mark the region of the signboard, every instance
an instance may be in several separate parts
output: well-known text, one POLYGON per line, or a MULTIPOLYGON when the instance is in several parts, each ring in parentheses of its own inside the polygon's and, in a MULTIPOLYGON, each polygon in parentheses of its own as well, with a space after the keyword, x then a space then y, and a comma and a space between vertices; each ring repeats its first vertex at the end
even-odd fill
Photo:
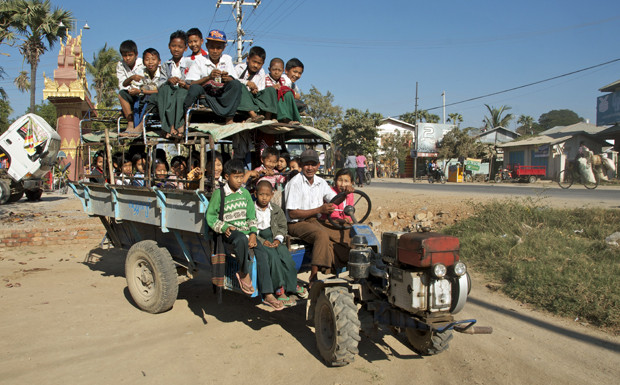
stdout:
POLYGON ((446 133, 456 127, 449 124, 425 123, 418 123, 418 129, 416 141, 416 145, 419 157, 421 157, 423 153, 437 153, 437 142, 441 141, 446 133))
POLYGON ((545 158, 549 156, 549 148, 550 148, 549 144, 544 144, 540 146, 539 146, 535 152, 534 155, 535 158, 545 158))
POLYGON ((616 91, 616 92, 601 96, 597 98, 597 126, 612 125, 620 122, 620 91, 616 91))
POLYGON ((467 158, 464 162, 465 170, 472 171, 479 171, 480 169, 481 163, 481 159, 477 159, 467 158))

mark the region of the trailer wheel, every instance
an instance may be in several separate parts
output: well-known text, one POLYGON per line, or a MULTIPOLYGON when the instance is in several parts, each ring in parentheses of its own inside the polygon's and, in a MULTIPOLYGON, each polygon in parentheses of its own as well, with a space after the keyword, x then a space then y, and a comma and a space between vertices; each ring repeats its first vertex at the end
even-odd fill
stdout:
POLYGON ((128 252, 125 265, 125 274, 129 291, 134 301, 140 309, 153 314, 164 312, 171 309, 177 297, 178 291, 177 272, 171 256, 167 249, 158 247, 156 241, 146 240, 134 244, 128 252))
POLYGON ((6 204, 9 199, 11 195, 10 190, 10 183, 5 179, 0 179, 0 204, 6 204))
POLYGON ((537 177, 534 175, 530 175, 528 179, 528 183, 535 183, 537 181, 537 177))
POLYGON ((43 192, 42 188, 37 190, 26 190, 26 197, 28 201, 36 201, 40 200, 43 192))
POLYGON ((435 331, 423 330, 407 328, 406 333, 409 342, 415 351, 422 355, 433 355, 441 353, 449 347, 449 343, 453 336, 453 330, 447 330, 440 333, 435 331))
POLYGON ((7 202, 9 203, 18 201, 23 197, 24 193, 23 189, 22 191, 16 192, 18 193, 11 194, 7 202))
POLYGON ((360 322, 357 315, 358 311, 352 295, 343 287, 327 287, 321 293, 317 299, 314 317, 314 321, 317 346, 322 357, 330 366, 344 366, 354 361, 355 357, 358 353, 358 344, 361 339, 360 334, 360 322))

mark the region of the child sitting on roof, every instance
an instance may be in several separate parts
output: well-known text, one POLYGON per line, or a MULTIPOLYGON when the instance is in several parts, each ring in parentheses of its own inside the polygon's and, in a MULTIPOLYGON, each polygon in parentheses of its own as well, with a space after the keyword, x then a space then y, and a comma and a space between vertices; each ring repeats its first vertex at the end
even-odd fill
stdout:
POLYGON ((295 93, 291 87, 291 82, 284 74, 284 63, 282 59, 278 58, 275 58, 270 61, 269 72, 265 82, 266 86, 274 88, 277 92, 277 120, 281 122, 292 123, 294 124, 300 122, 300 116, 296 104, 295 97, 295 93))
POLYGON ((141 58, 138 57, 138 52, 136 43, 131 40, 126 40, 121 43, 119 50, 123 59, 117 63, 116 74, 118 81, 119 93, 118 95, 124 117, 128 120, 127 130, 131 132, 135 131, 133 108, 138 99, 140 92, 139 88, 142 82, 144 66, 141 58))
POLYGON ((265 119, 271 120, 272 114, 277 114, 277 93, 275 89, 271 88, 265 88, 265 81, 266 75, 262 67, 265 61, 266 53, 264 49, 255 45, 250 49, 246 63, 241 63, 236 66, 235 70, 240 82, 247 87, 242 88, 241 99, 238 110, 246 112, 251 116, 247 121, 258 123, 265 119))

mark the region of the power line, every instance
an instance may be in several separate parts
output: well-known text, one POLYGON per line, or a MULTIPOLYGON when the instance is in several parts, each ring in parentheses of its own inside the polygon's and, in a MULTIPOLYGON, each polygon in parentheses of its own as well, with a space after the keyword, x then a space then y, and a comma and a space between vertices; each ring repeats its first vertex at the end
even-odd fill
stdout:
MULTIPOLYGON (((541 80, 499 91, 487 94, 480 96, 470 98, 456 102, 451 103, 444 105, 449 106, 465 103, 467 102, 484 98, 524 88, 539 84, 571 75, 589 70, 609 64, 620 61, 620 58, 619 58, 591 66, 567 73, 541 80)), ((425 110, 429 111, 445 107, 442 105, 441 106, 433 107, 425 110)))

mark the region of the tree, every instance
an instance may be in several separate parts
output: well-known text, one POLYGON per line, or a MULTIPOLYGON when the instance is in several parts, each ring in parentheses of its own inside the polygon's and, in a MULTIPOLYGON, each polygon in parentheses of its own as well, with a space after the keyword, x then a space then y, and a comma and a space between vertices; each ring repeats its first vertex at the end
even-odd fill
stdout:
MULTIPOLYGON (((418 120, 421 122, 434 123, 438 123, 440 119, 439 115, 429 113, 427 110, 418 110, 417 115, 418 120)), ((410 124, 415 124, 415 112, 408 112, 400 115, 400 120, 401 120, 410 124)))
MULTIPOLYGON (((40 104, 36 104, 33 113, 43 118, 52 128, 57 129, 57 111, 55 106, 47 101, 44 101, 40 104)), ((30 109, 27 109, 25 113, 32 111, 30 109)))
POLYGON ((533 129, 532 129, 534 122, 534 118, 530 116, 526 115, 520 115, 517 121, 517 122, 520 126, 517 128, 516 132, 522 135, 531 134, 533 134, 533 129))
MULTIPOLYGON (((7 99, 7 95, 6 92, 3 87, 0 87, 0 100, 5 100, 7 99)), ((5 78, 5 74, 6 74, 3 68, 1 66, 0 69, 0 80, 5 78)))
POLYGON ((35 105, 37 69, 40 57, 46 51, 53 48, 58 39, 66 34, 67 27, 59 25, 71 25, 71 12, 57 7, 53 9, 50 0, 6 0, 2 7, 10 7, 19 10, 12 15, 8 29, 16 34, 16 39, 22 41, 19 45, 19 51, 30 65, 30 111, 34 111, 35 105))
POLYGON ((92 76, 93 80, 91 87, 96 92, 96 101, 99 108, 110 108, 118 105, 118 99, 116 95, 116 91, 118 84, 118 80, 116 76, 116 65, 121 59, 120 54, 112 47, 108 48, 106 43, 93 57, 92 63, 85 62, 88 73, 92 76))
POLYGON ((20 92, 25 92, 30 89, 30 83, 27 71, 20 71, 20 73, 17 78, 14 79, 14 83, 17 88, 20 92))
POLYGON ((558 126, 566 126, 574 124, 583 121, 583 118, 578 116, 578 114, 571 110, 565 109, 560 110, 552 110, 548 112, 543 114, 539 117, 538 122, 540 126, 542 131, 558 126))
POLYGON ((391 176, 400 163, 404 163, 406 158, 409 153, 411 144, 413 139, 413 135, 411 131, 407 131, 404 135, 401 135, 400 131, 396 131, 392 133, 385 134, 381 136, 381 144, 380 148, 383 153, 381 157, 381 162, 388 168, 389 174, 391 176))
POLYGON ((377 127, 383 118, 382 114, 376 113, 371 113, 367 110, 363 112, 357 109, 348 109, 345 114, 341 127, 337 129, 333 137, 334 143, 340 148, 343 155, 360 152, 364 154, 375 154, 378 147, 376 139, 378 135, 377 127))
POLYGON ((461 122, 463 122, 463 118, 461 114, 457 113, 451 113, 447 115, 450 117, 449 118, 448 121, 457 126, 458 127, 459 127, 461 122))
POLYGON ((4 133, 7 129, 11 123, 9 120, 9 116, 13 111, 11 107, 10 108, 9 100, 7 99, 0 99, 0 134, 4 133))
POLYGON ((504 105, 498 108, 489 106, 490 105, 485 104, 486 108, 488 109, 489 115, 483 119, 484 127, 488 130, 496 128, 501 126, 502 127, 507 128, 510 122, 514 118, 513 114, 505 113, 512 108, 504 105))
POLYGON ((465 157, 482 157, 486 156, 487 151, 484 145, 476 139, 470 135, 471 128, 461 129, 457 127, 445 134, 443 138, 438 144, 438 157, 442 159, 447 159, 465 157))
POLYGON ((326 95, 322 95, 316 87, 312 86, 308 94, 302 94, 302 99, 308 106, 308 114, 315 119, 315 127, 323 131, 328 132, 342 122, 342 107, 333 104, 334 100, 334 95, 327 91, 326 95))

